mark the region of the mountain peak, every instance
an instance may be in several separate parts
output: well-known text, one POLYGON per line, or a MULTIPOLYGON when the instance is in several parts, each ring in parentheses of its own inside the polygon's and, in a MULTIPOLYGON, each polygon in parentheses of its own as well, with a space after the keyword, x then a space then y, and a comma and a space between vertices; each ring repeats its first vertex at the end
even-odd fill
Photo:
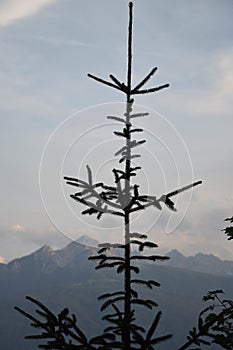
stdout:
POLYGON ((176 249, 172 249, 167 255, 171 257, 176 257, 185 258, 185 256, 176 249))
POLYGON ((76 241, 76 242, 81 244, 84 245, 92 247, 97 247, 99 243, 99 241, 87 235, 83 235, 79 237, 76 241))
POLYGON ((171 265, 175 265, 180 267, 182 267, 182 265, 186 259, 186 257, 177 250, 175 249, 172 250, 166 255, 170 257, 170 263, 171 265))
POLYGON ((45 245, 41 247, 41 248, 34 252, 34 254, 46 254, 44 253, 53 255, 55 254, 55 250, 53 250, 49 245, 45 245))

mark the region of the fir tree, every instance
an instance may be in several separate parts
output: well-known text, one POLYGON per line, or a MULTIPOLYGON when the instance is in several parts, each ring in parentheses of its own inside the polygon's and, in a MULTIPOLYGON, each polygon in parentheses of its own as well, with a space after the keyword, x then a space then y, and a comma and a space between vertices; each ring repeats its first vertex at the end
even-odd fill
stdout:
POLYGON ((127 75, 126 82, 122 82, 110 73, 110 82, 89 73, 88 76, 98 82, 122 92, 126 99, 125 112, 123 116, 108 116, 107 118, 118 122, 123 128, 114 132, 116 137, 120 137, 123 141, 122 147, 115 154, 119 159, 121 167, 112 169, 114 183, 110 185, 100 182, 94 183, 91 167, 87 164, 87 180, 67 176, 64 178, 67 184, 79 189, 69 197, 87 207, 82 211, 82 215, 95 215, 99 221, 104 215, 114 215, 122 218, 124 225, 124 241, 112 244, 108 243, 100 243, 98 255, 88 258, 97 262, 95 269, 114 268, 118 274, 122 274, 124 283, 122 290, 108 291, 98 298, 103 301, 101 311, 108 312, 102 316, 110 324, 101 335, 88 339, 78 325, 75 315, 70 315, 69 310, 66 308, 56 315, 40 302, 32 297, 26 298, 40 308, 36 310, 41 319, 34 316, 17 307, 15 308, 32 321, 32 326, 40 330, 41 334, 27 336, 28 339, 40 339, 45 342, 39 346, 43 349, 83 349, 87 350, 130 349, 152 350, 158 344, 171 338, 172 334, 167 334, 157 337, 156 332, 162 313, 156 313, 149 328, 145 329, 142 325, 137 325, 136 310, 137 306, 153 310, 158 304, 153 300, 144 299, 137 290, 137 285, 141 285, 151 289, 159 286, 159 283, 153 280, 144 280, 139 277, 140 270, 137 261, 162 261, 170 258, 156 254, 148 255, 143 254, 144 248, 157 249, 157 244, 148 240, 145 234, 138 232, 131 232, 131 214, 153 207, 157 210, 162 210, 164 204, 169 210, 176 211, 175 205, 171 198, 202 183, 198 181, 158 197, 140 192, 140 186, 133 181, 136 177, 141 168, 133 165, 133 159, 141 157, 137 151, 139 146, 146 142, 144 139, 139 140, 135 137, 142 133, 143 129, 134 127, 134 119, 143 117, 149 113, 134 113, 134 96, 153 93, 167 88, 170 84, 165 84, 151 88, 145 88, 146 84, 156 72, 157 68, 153 68, 136 86, 132 86, 132 51, 133 3, 129 2, 129 11, 128 39, 127 58, 127 75), (113 256, 108 254, 108 249, 122 249, 123 254, 113 256), (137 246, 138 254, 132 255, 132 246, 137 246))

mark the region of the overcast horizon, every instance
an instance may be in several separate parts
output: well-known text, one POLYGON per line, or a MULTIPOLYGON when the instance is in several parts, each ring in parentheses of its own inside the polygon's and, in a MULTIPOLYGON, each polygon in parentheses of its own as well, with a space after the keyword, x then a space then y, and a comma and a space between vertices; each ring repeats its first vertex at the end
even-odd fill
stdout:
MULTIPOLYGON (((1 173, 2 195, 0 231, 0 259, 8 261, 26 255, 47 244, 56 249, 63 247, 85 233, 99 241, 115 241, 122 237, 121 222, 106 216, 103 221, 79 216, 84 207, 70 200, 69 195, 74 190, 65 185, 62 179, 64 175, 76 176, 78 171, 85 178, 85 165, 90 164, 98 180, 112 181, 111 169, 115 161, 114 154, 120 144, 111 133, 117 127, 107 122, 106 115, 120 113, 124 105, 124 95, 86 77, 89 72, 106 80, 111 72, 122 81, 126 78, 126 60, 128 1, 101 0, 97 1, 53 0, 7 0, 0 4, 0 76, 1 102, 1 173)), ((143 122, 146 145, 141 151, 143 157, 138 163, 144 167, 138 181, 144 189, 159 195, 199 180, 204 182, 192 192, 181 194, 175 201, 178 213, 170 213, 165 206, 162 213, 150 210, 134 219, 133 228, 146 232, 159 246, 162 252, 176 249, 186 256, 198 253, 214 254, 224 260, 233 260, 232 245, 221 230, 228 225, 224 219, 233 215, 232 209, 233 195, 232 191, 233 151, 232 135, 233 43, 232 1, 202 0, 179 0, 175 3, 171 0, 134 0, 133 64, 133 80, 135 85, 154 67, 158 67, 158 71, 149 83, 148 87, 169 83, 170 87, 157 93, 136 98, 136 109, 149 111, 150 115, 143 122)))

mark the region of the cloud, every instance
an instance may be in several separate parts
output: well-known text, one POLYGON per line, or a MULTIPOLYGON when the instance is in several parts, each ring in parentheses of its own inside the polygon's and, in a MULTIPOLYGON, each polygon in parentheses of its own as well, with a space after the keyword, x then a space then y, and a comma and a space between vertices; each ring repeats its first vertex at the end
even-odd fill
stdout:
MULTIPOLYGON (((41 247, 46 244, 49 245, 55 249, 60 249, 64 247, 69 244, 71 240, 63 235, 52 227, 48 227, 47 229, 40 229, 34 230, 29 227, 28 226, 24 227, 18 224, 16 224, 10 227, 0 227, 0 249, 0 263, 4 263, 23 256, 30 254, 41 247), (2 257, 4 254, 4 258, 2 257)), ((77 237, 81 236, 85 232, 78 232, 77 237)))
POLYGON ((214 68, 213 66, 212 71, 216 66, 217 72, 217 83, 215 87, 215 88, 218 92, 220 94, 220 98, 225 96, 228 98, 230 103, 230 98, 232 98, 233 80, 233 69, 232 65, 233 57, 233 50, 228 51, 230 52, 226 52, 219 56, 221 57, 217 57, 214 63, 214 68))
POLYGON ((0 263, 6 263, 6 261, 1 255, 0 258, 0 263))
MULTIPOLYGON (((34 229, 28 226, 25 227, 19 224, 15 224, 8 228, 0 228, 0 239, 2 239, 2 242, 7 239, 11 246, 15 248, 16 245, 21 244, 25 244, 25 246, 32 246, 36 248, 40 248, 44 244, 52 245, 54 247, 62 247, 70 243, 71 239, 60 232, 52 225, 45 229, 34 229)), ((80 229, 76 238, 86 233, 80 229)))
POLYGON ((10 25, 17 20, 33 15, 38 12, 45 7, 56 1, 54 0, 29 0, 31 1, 23 0, 4 0, 0 5, 0 26, 6 26, 10 25))
POLYGON ((209 79, 209 86, 205 89, 200 90, 200 92, 197 96, 196 101, 192 101, 192 105, 198 106, 202 114, 206 114, 210 116, 217 115, 221 117, 225 114, 231 113, 232 109, 232 100, 233 78, 233 69, 232 65, 233 55, 233 50, 229 50, 216 55, 209 63, 209 68, 207 72, 209 79))
POLYGON ((17 232, 25 232, 25 231, 24 227, 19 224, 14 224, 16 225, 12 225, 10 229, 12 230, 10 231, 17 232))
POLYGON ((233 50, 229 49, 215 55, 207 58, 205 62, 207 68, 203 68, 203 64, 200 65, 193 77, 193 83, 198 82, 196 86, 194 85, 187 89, 186 85, 178 91, 178 95, 173 93, 169 97, 172 108, 176 110, 187 111, 195 111, 195 116, 209 117, 218 116, 222 118, 223 115, 231 115, 232 111, 232 100, 233 78, 233 68, 232 64, 233 56, 233 50), (198 70, 202 73, 202 77, 198 71, 198 70))

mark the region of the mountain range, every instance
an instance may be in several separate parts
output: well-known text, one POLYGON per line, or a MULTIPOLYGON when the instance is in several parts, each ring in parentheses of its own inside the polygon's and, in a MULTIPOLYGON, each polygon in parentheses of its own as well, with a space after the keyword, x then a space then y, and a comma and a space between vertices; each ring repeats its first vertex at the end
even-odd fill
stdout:
MULTIPOLYGON (((15 305, 32 312, 34 307, 24 300, 26 294, 39 299, 57 313, 66 306, 78 316, 80 326, 90 335, 96 335, 102 328, 101 314, 99 310, 100 306, 97 296, 105 292, 114 291, 121 283, 122 275, 116 275, 112 269, 106 270, 95 270, 93 262, 89 261, 88 257, 96 254, 98 242, 83 235, 80 239, 59 250, 55 250, 48 246, 44 246, 32 254, 12 261, 7 264, 0 264, 0 295, 1 299, 0 328, 0 348, 6 350, 32 350, 37 348, 36 343, 24 340, 24 335, 35 333, 28 321, 14 310, 15 305)), ((153 279, 161 283, 161 287, 157 288, 153 291, 141 289, 144 296, 156 300, 163 311, 163 316, 160 328, 160 332, 172 332, 176 335, 170 344, 169 349, 174 349, 184 341, 189 329, 195 324, 198 313, 206 305, 201 302, 202 297, 208 290, 223 289, 228 297, 233 298, 233 261, 223 261, 213 255, 208 255, 200 253, 191 257, 186 257, 177 251, 173 250, 166 255, 172 257, 168 262, 160 264, 141 264, 140 268, 142 272, 143 278, 153 279)), ((149 323, 154 313, 148 314, 140 309, 138 319, 144 325, 149 323)), ((167 349, 167 346, 161 344, 160 349, 167 349)))
MULTIPOLYGON (((88 236, 84 235, 72 242, 67 246, 60 250, 55 250, 50 247, 51 246, 45 245, 33 253, 27 256, 21 258, 15 259, 7 264, 5 263, 0 263, 0 271, 14 271, 25 268, 33 268, 41 270, 44 273, 51 273, 72 263, 75 263, 78 258, 80 268, 83 264, 83 261, 87 261, 88 257, 97 253, 99 242, 88 236)), ((233 276, 233 261, 223 260, 212 254, 207 254, 199 253, 193 256, 186 257, 177 250, 175 249, 166 254, 171 259, 162 264, 165 265, 180 268, 223 276, 233 276)), ((116 249, 114 253, 120 254, 120 250, 116 249)))

